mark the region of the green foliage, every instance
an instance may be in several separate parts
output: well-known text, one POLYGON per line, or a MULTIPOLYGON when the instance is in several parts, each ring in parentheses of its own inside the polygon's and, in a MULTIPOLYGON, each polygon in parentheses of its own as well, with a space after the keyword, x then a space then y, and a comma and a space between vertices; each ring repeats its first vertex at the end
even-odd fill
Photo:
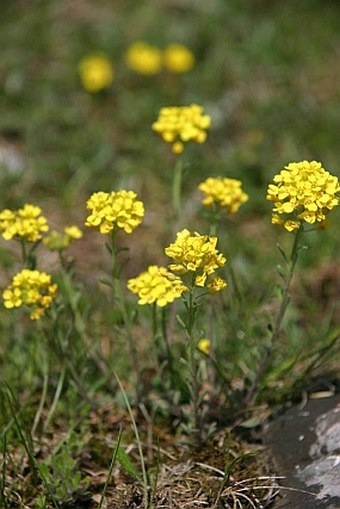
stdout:
POLYGON ((82 479, 82 475, 78 467, 77 461, 72 458, 68 444, 64 444, 59 451, 50 458, 48 463, 42 461, 39 465, 39 471, 43 481, 47 496, 58 504, 68 504, 75 500, 80 494, 84 494, 89 485, 89 479, 82 479))

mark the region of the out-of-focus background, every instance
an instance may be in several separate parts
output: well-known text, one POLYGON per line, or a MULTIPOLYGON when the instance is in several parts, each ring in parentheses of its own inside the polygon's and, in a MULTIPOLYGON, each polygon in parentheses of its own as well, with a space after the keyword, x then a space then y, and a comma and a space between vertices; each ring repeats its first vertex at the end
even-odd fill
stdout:
MULTIPOLYGON (((243 218, 235 219, 246 236, 243 249, 252 253, 251 242, 256 238, 254 253, 260 241, 271 251, 279 233, 270 223, 271 205, 265 199, 267 184, 290 161, 319 160, 330 173, 339 175, 339 133, 340 123, 339 90, 340 74, 339 2, 329 0, 208 0, 123 0, 2 0, 0 23, 0 207, 17 208, 25 202, 40 204, 52 225, 76 222, 81 225, 86 217, 85 202, 91 192, 123 188, 135 189, 145 202, 147 213, 143 235, 138 241, 144 255, 154 262, 163 247, 158 247, 166 219, 175 158, 170 149, 151 128, 161 107, 199 103, 212 118, 212 125, 206 142, 202 145, 193 144, 185 152, 191 167, 185 172, 183 226, 194 226, 200 199, 196 185, 209 176, 227 176, 241 179, 250 199, 242 208, 243 218), (154 71, 132 68, 127 56, 129 50, 138 41, 157 51, 163 51, 173 44, 181 44, 191 52, 194 60, 183 73, 164 66, 154 71), (99 55, 105 58, 111 69, 107 84, 100 90, 89 90, 81 80, 81 64, 86 58, 99 55)), ((311 236, 312 249, 304 258, 307 265, 313 261, 333 258, 339 247, 338 229, 334 226, 320 236, 311 236)), ((339 219, 339 212, 332 212, 333 224, 339 219)), ((262 252, 256 261, 267 265, 262 252)))

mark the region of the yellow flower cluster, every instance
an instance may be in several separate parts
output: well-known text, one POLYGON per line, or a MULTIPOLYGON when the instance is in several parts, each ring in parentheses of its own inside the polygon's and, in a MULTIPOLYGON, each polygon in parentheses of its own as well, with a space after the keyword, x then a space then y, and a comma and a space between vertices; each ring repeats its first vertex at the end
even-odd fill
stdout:
POLYGON ((172 149, 174 153, 178 154, 183 152, 185 143, 190 141, 198 143, 203 143, 206 139, 207 135, 206 130, 210 127, 211 119, 209 115, 203 114, 203 107, 193 104, 189 106, 177 107, 165 107, 161 108, 157 121, 152 124, 152 129, 159 134, 160 134, 164 141, 172 144, 172 149))
POLYGON ((170 44, 163 50, 141 41, 135 41, 128 49, 125 55, 125 62, 128 67, 135 72, 144 75, 155 75, 161 72, 163 68, 174 74, 180 74, 191 70, 195 63, 195 58, 192 52, 185 46, 181 44, 170 44))
POLYGON ((207 277, 215 272, 215 270, 223 266, 226 262, 226 258, 216 249, 217 241, 217 237, 211 237, 207 235, 201 235, 196 232, 193 236, 186 228, 177 234, 176 241, 165 248, 166 255, 175 262, 169 265, 170 270, 183 275, 189 272, 195 273, 195 285, 202 287, 207 286, 212 293, 222 290, 226 286, 226 282, 220 278, 215 278, 207 282, 207 277))
MULTIPOLYGON (((128 289, 139 296, 138 304, 150 304, 155 302, 157 305, 162 307, 180 297, 184 292, 188 291, 188 286, 182 281, 181 277, 191 272, 193 273, 193 281, 195 286, 207 288, 209 293, 217 293, 227 286, 226 281, 219 277, 208 278, 217 269, 225 264, 226 260, 216 249, 217 237, 202 236, 196 232, 193 237, 188 230, 183 230, 177 234, 176 242, 165 248, 165 253, 176 262, 169 265, 168 268, 155 266, 150 266, 147 271, 128 281, 128 289), (179 276, 172 273, 177 272, 179 276)), ((193 284, 189 280, 188 284, 193 284)))
POLYGON ((81 60, 78 67, 79 71, 80 80, 85 90, 90 93, 96 93, 107 88, 112 84, 114 76, 114 68, 109 58, 104 54, 94 54, 86 57, 81 60))
POLYGON ((23 239, 29 242, 36 242, 42 238, 42 233, 47 232, 49 228, 45 217, 41 215, 41 209, 37 206, 26 204, 23 207, 17 210, 13 211, 9 209, 5 209, 0 212, 0 230, 2 231, 2 235, 5 240, 9 240, 13 238, 23 239))
POLYGON ((103 192, 97 192, 93 194, 87 202, 87 209, 92 212, 87 218, 85 225, 91 227, 98 228, 101 234, 107 234, 116 227, 124 229, 125 232, 129 234, 140 224, 144 215, 144 204, 140 201, 136 200, 137 194, 132 191, 121 190, 116 192, 112 191, 111 193, 103 192))
POLYGON ((160 267, 153 265, 148 268, 146 272, 144 272, 137 277, 129 280, 127 285, 129 290, 133 293, 138 294, 139 298, 138 302, 140 305, 147 304, 151 304, 155 302, 158 306, 163 307, 181 296, 183 292, 187 291, 187 287, 183 283, 179 277, 174 275, 164 267, 160 267))
POLYGON ((199 189, 206 195, 202 202, 206 206, 210 207, 216 204, 226 209, 227 213, 232 214, 236 213, 239 209, 241 205, 247 201, 249 197, 246 193, 242 191, 242 181, 235 179, 218 177, 214 178, 210 177, 199 185, 199 189))
POLYGON ((322 167, 322 163, 314 161, 310 162, 306 161, 288 164, 280 173, 274 176, 274 184, 269 184, 267 192, 267 199, 274 202, 272 219, 272 223, 283 226, 287 231, 292 231, 300 228, 303 221, 309 224, 319 223, 322 224, 326 221, 326 216, 339 202, 339 197, 336 196, 340 189, 339 181, 337 177, 332 175, 322 167))
POLYGON ((33 320, 38 319, 43 315, 45 310, 50 306, 57 292, 57 285, 52 283, 51 276, 47 273, 36 270, 23 269, 22 271, 14 276, 11 283, 3 292, 4 306, 9 309, 16 308, 25 305, 31 310, 30 318, 33 320))
POLYGON ((52 231, 48 236, 43 239, 43 243, 52 251, 62 251, 67 248, 68 248, 72 240, 76 240, 81 239, 83 235, 82 231, 76 226, 70 226, 64 228, 64 233, 62 234, 56 231, 52 231))

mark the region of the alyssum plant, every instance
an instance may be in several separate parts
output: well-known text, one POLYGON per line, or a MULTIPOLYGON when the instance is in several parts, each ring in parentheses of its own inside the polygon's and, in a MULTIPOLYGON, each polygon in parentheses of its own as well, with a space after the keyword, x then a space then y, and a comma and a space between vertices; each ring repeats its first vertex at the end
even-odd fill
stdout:
MULTIPOLYGON (((203 203, 212 210, 211 234, 203 234, 185 229, 178 232, 174 241, 163 250, 170 261, 167 266, 152 265, 139 275, 128 280, 127 288, 138 297, 138 306, 150 305, 152 309, 152 330, 155 348, 162 349, 162 358, 167 360, 161 376, 168 376, 168 387, 184 391, 184 400, 190 401, 189 412, 182 416, 195 444, 201 444, 204 438, 204 370, 201 365, 213 346, 199 316, 205 307, 205 301, 226 288, 227 282, 217 273, 225 267, 226 257, 217 249, 218 239, 214 234, 223 213, 235 213, 248 198, 241 188, 241 183, 232 179, 210 177, 199 186, 205 196, 203 203), (184 348, 175 350, 168 336, 166 308, 177 305, 175 301, 180 303, 175 312, 178 328, 177 335, 182 337, 184 348)), ((283 280, 280 306, 270 328, 270 336, 252 384, 245 398, 247 404, 254 400, 270 363, 290 299, 290 286, 306 233, 312 229, 326 226, 327 216, 338 204, 339 181, 322 167, 321 163, 303 161, 298 163, 290 163, 274 177, 274 182, 268 186, 267 199, 273 203, 272 222, 293 235, 291 252, 287 255, 282 251, 284 263, 279 272, 283 280)), ((15 240, 21 244, 23 269, 13 276, 11 283, 3 291, 4 306, 8 309, 23 308, 28 310, 32 320, 50 320, 49 326, 55 330, 61 325, 58 319, 60 311, 60 291, 52 276, 37 269, 36 251, 42 239, 47 248, 59 251, 61 262, 61 272, 67 273, 63 253, 71 241, 81 237, 81 231, 75 226, 66 228, 64 234, 48 233, 48 224, 39 207, 27 203, 23 208, 15 211, 5 209, 0 214, 0 229, 5 240, 15 240)), ((119 264, 120 249, 117 243, 117 234, 120 229, 129 235, 141 224, 144 214, 144 205, 133 191, 95 192, 87 202, 88 215, 85 225, 111 238, 107 246, 111 256, 111 278, 108 283, 112 290, 112 306, 117 308, 122 318, 120 322, 130 347, 131 365, 134 369, 135 405, 139 404, 143 396, 140 392, 140 363, 137 352, 133 313, 127 305, 128 297, 124 289, 122 269, 119 264)), ((65 338, 55 333, 53 337, 56 351, 66 352, 65 338)), ((77 314, 77 307, 74 300, 68 296, 73 312, 77 314)))
MULTIPOLYGON (((211 298, 215 299, 228 285, 222 272, 228 260, 218 249, 217 229, 222 230, 222 221, 228 215, 235 214, 250 197, 242 190, 242 182, 231 178, 211 176, 199 184, 199 190, 204 194, 203 205, 208 208, 209 234, 202 234, 186 228, 178 232, 174 241, 163 250, 170 262, 165 266, 152 265, 140 274, 128 280, 127 289, 138 296, 138 306, 151 305, 151 335, 159 365, 157 370, 172 404, 171 397, 188 409, 181 413, 180 419, 196 445, 202 444, 205 433, 205 393, 206 361, 210 361, 209 369, 220 371, 224 360, 211 355, 214 346, 209 334, 205 310, 209 308, 211 298), (169 315, 176 317, 177 329, 169 335, 169 315)), ((73 281, 73 266, 67 263, 64 252, 71 242, 80 238, 83 232, 76 226, 66 227, 63 234, 49 231, 48 222, 37 205, 25 204, 21 209, 0 211, 0 230, 4 239, 17 241, 21 247, 23 269, 13 276, 11 283, 3 291, 4 304, 7 309, 24 308, 29 311, 31 320, 45 320, 44 330, 50 330, 50 334, 46 334, 52 352, 59 359, 61 371, 56 393, 58 401, 66 372, 72 378, 80 393, 87 397, 77 369, 84 360, 79 352, 88 348, 87 340, 90 335, 79 308, 79 291, 73 281), (38 269, 37 250, 41 241, 49 249, 58 253, 60 262, 60 273, 53 276, 38 269), (75 336, 83 343, 76 357, 70 359, 68 355, 76 343, 75 336), (63 329, 61 317, 67 308, 69 312, 67 330, 63 329)), ((267 199, 273 203, 272 223, 281 227, 293 235, 291 253, 287 254, 281 249, 284 262, 280 269, 283 283, 279 308, 269 327, 269 336, 253 380, 244 399, 247 404, 253 402, 264 379, 272 358, 290 299, 290 286, 306 233, 314 229, 327 226, 327 216, 339 203, 339 181, 317 162, 303 161, 289 164, 275 176, 267 191, 267 199)), ((135 399, 134 404, 138 407, 145 396, 142 392, 141 363, 138 352, 135 328, 135 313, 127 295, 120 255, 125 250, 117 240, 119 232, 130 235, 142 222, 145 211, 143 203, 132 190, 121 189, 109 192, 99 191, 92 194, 86 205, 89 214, 84 224, 110 239, 106 245, 111 258, 110 277, 102 281, 111 287, 111 305, 116 317, 115 328, 120 327, 129 347, 131 372, 135 375, 127 381, 134 386, 135 399)), ((151 126, 171 147, 176 157, 181 157, 187 142, 204 143, 211 120, 197 104, 185 107, 162 107, 158 120, 151 126)), ((182 163, 178 159, 175 166, 172 196, 174 218, 178 219, 181 212, 182 163)), ((107 364, 112 367, 112 358, 107 364)))

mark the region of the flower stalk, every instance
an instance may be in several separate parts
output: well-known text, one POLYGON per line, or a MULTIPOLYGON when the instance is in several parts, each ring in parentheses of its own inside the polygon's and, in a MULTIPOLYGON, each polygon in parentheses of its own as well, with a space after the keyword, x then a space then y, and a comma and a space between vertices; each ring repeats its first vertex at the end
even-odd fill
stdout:
POLYGON ((120 282, 120 267, 118 261, 119 252, 122 250, 117 246, 116 235, 116 231, 114 228, 111 232, 111 244, 109 250, 111 254, 111 260, 112 296, 113 304, 117 306, 124 324, 130 352, 131 362, 135 376, 135 380, 134 382, 136 402, 138 407, 140 400, 140 390, 141 386, 140 381, 140 373, 138 357, 138 353, 135 344, 132 332, 130 316, 127 310, 120 282))
POLYGON ((194 443, 198 448, 202 442, 202 426, 203 422, 200 404, 200 395, 199 395, 201 383, 200 381, 199 366, 196 356, 197 342, 194 329, 197 310, 197 302, 194 296, 194 283, 188 293, 187 299, 185 301, 185 305, 187 312, 186 334, 188 339, 188 354, 189 376, 189 387, 191 398, 191 405, 192 431, 194 438, 194 443))
POLYGON ((175 219, 178 219, 180 215, 181 205, 182 182, 183 168, 183 162, 181 158, 177 158, 174 170, 174 174, 172 188, 172 203, 173 211, 175 219))
POLYGON ((301 247, 301 240, 303 233, 303 224, 295 233, 291 251, 289 258, 286 258, 284 252, 280 249, 285 261, 285 271, 281 275, 284 279, 284 285, 282 289, 282 294, 281 303, 276 316, 272 329, 271 335, 269 339, 269 344, 267 347, 259 365, 255 378, 246 396, 245 402, 248 406, 255 398, 258 392, 266 373, 269 364, 272 358, 273 352, 282 327, 283 322, 290 300, 290 290, 291 284, 301 247))

